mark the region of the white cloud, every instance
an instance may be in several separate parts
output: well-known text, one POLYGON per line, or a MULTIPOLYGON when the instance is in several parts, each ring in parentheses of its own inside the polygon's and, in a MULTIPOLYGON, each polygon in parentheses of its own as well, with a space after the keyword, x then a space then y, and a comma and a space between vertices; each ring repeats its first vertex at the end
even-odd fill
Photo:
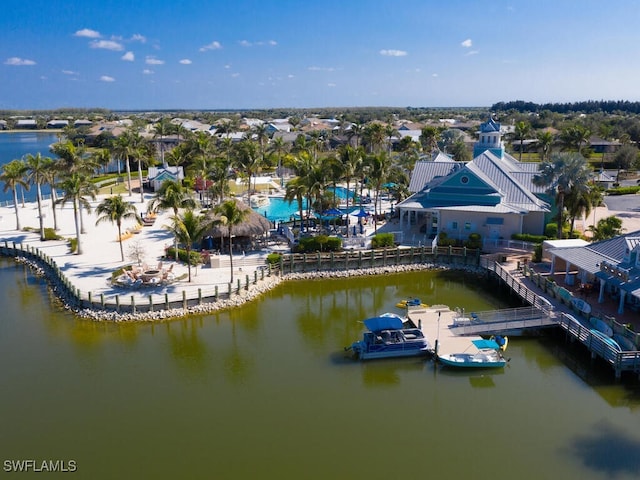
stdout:
POLYGON ((468 52, 465 54, 465 56, 469 56, 478 54, 480 52, 477 50, 473 50, 468 52))
POLYGON ((192 61, 189 59, 181 59, 179 62, 179 63, 184 65, 188 65, 192 64, 192 61))
POLYGON ((91 48, 111 50, 114 51, 121 51, 124 49, 123 45, 116 41, 110 40, 95 40, 89 43, 91 48))
POLYGON ((246 40, 241 40, 239 43, 240 45, 244 47, 248 47, 252 46, 252 43, 246 40))
POLYGON ((151 75, 155 73, 153 70, 148 69, 144 69, 142 73, 146 75, 151 75))
POLYGON ((128 51, 120 58, 124 61, 133 61, 135 60, 135 56, 133 52, 129 51, 128 51))
POLYGON ((467 48, 473 47, 472 46, 472 41, 471 39, 467 39, 462 42, 461 41, 461 46, 467 48))
POLYGON ((110 76, 104 75, 100 77, 100 81, 105 82, 115 82, 115 78, 110 76))
POLYGON ((240 76, 240 74, 238 73, 233 73, 232 72, 231 77, 236 78, 240 76))
POLYGON ((19 58, 20 57, 12 57, 7 59, 4 63, 5 65, 18 66, 29 66, 36 65, 36 62, 32 60, 19 58))
POLYGON ((287 75, 287 78, 295 78, 295 75, 291 74, 287 75))
POLYGON ((323 67, 315 66, 311 66, 307 68, 310 71, 324 71, 331 72, 335 71, 335 68, 333 67, 323 67))
POLYGON ((217 50, 222 48, 221 44, 217 41, 216 41, 211 42, 211 43, 200 48, 199 51, 204 52, 210 50, 217 50))
POLYGON ((277 44, 277 42, 273 40, 269 40, 268 44, 271 46, 276 46, 277 44))
POLYGON ((228 64, 224 66, 225 69, 229 69, 232 67, 230 66, 232 65, 228 64))
POLYGON ((146 43, 147 40, 145 36, 138 34, 134 34, 131 38, 132 41, 138 41, 142 43, 146 43))
POLYGON ((101 36, 99 32, 89 29, 85 28, 77 31, 73 35, 79 37, 92 38, 100 38, 101 36))
POLYGON ((157 59, 156 57, 152 56, 147 56, 145 60, 145 63, 149 65, 162 65, 166 62, 163 60, 157 59))
POLYGON ((62 70, 62 73, 66 75, 79 75, 79 72, 77 72, 69 70, 62 70))
POLYGON ((437 73, 433 73, 432 76, 432 77, 437 78, 439 75, 437 73))
POLYGON ((330 87, 336 87, 336 84, 334 83, 328 83, 327 86, 330 87))
POLYGON ((408 52, 402 50, 390 49, 384 49, 379 51, 379 53, 384 56, 392 56, 397 57, 404 56, 408 55, 408 52))

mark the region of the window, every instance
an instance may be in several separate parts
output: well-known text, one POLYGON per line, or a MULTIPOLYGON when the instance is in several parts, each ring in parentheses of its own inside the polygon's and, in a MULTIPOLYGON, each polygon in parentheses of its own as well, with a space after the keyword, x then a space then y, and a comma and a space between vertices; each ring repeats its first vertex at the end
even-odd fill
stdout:
POLYGON ((457 230, 458 228, 458 223, 459 222, 456 221, 452 222, 452 228, 453 230, 457 230))
POLYGON ((469 222, 465 222, 465 224, 464 229, 467 230, 471 230, 471 223, 469 222))
POLYGON ((460 178, 460 182, 463 184, 467 184, 469 181, 469 177, 465 176, 463 176, 460 178))

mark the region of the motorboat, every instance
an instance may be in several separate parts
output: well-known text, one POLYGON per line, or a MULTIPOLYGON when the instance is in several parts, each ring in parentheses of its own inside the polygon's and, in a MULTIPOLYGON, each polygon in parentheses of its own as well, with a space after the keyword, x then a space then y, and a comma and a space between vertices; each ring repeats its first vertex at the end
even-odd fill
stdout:
POLYGON ((458 368, 502 368, 506 365, 507 361, 502 355, 500 351, 500 345, 494 340, 488 340, 480 339, 478 340, 472 340, 472 344, 477 348, 477 352, 465 353, 467 352, 446 354, 437 356, 437 360, 442 364, 449 367, 458 368))
POLYGON ((266 206, 270 204, 270 200, 268 196, 263 194, 259 194, 257 195, 252 195, 250 198, 250 206, 253 208, 260 208, 266 206))
POLYGON ((408 357, 427 355, 430 351, 430 346, 421 329, 417 328, 404 328, 403 318, 394 314, 384 314, 380 316, 365 319, 364 324, 368 330, 363 335, 363 339, 355 342, 344 350, 351 350, 357 358, 363 360, 385 358, 408 357))

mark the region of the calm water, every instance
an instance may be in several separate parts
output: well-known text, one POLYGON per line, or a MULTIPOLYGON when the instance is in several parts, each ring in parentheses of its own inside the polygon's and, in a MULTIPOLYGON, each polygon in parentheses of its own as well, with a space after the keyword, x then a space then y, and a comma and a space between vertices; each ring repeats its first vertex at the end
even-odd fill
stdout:
MULTIPOLYGON (((0 133, 0 167, 5 164, 15 159, 19 159, 28 154, 35 154, 39 153, 43 156, 53 157, 53 155, 49 150, 50 145, 58 140, 55 133, 20 132, 22 133, 0 133)), ((0 202, 13 199, 12 191, 3 192, 4 184, 0 184, 0 202)), ((35 189, 25 193, 25 199, 34 201, 36 197, 35 189)), ((48 188, 43 188, 43 193, 48 194, 48 188)))
POLYGON ((474 479, 515 478, 631 479, 640 476, 640 390, 632 378, 616 385, 611 371, 596 362, 593 367, 580 347, 568 348, 560 338, 512 339, 509 343, 510 366, 501 373, 459 373, 436 369, 430 361, 407 359, 361 363, 345 358, 342 348, 361 336, 360 319, 390 310, 398 299, 417 294, 427 303, 443 303, 478 310, 503 306, 476 282, 456 274, 416 273, 347 280, 309 281, 283 285, 254 303, 229 312, 157 324, 119 325, 87 322, 52 309, 45 286, 19 266, 0 259, 0 299, 4 310, 0 322, 0 449, 2 460, 27 459, 76 460, 79 478, 259 478, 263 479, 398 478, 400 473, 412 478, 474 479))

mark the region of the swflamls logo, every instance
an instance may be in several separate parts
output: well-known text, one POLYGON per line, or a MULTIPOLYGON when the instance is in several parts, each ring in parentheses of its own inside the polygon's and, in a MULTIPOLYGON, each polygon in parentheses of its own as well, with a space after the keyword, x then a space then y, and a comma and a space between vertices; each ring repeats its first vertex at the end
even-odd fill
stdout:
POLYGON ((6 472, 73 472, 77 471, 77 462, 74 460, 42 460, 40 461, 32 459, 20 459, 18 460, 4 460, 3 469, 6 472))

